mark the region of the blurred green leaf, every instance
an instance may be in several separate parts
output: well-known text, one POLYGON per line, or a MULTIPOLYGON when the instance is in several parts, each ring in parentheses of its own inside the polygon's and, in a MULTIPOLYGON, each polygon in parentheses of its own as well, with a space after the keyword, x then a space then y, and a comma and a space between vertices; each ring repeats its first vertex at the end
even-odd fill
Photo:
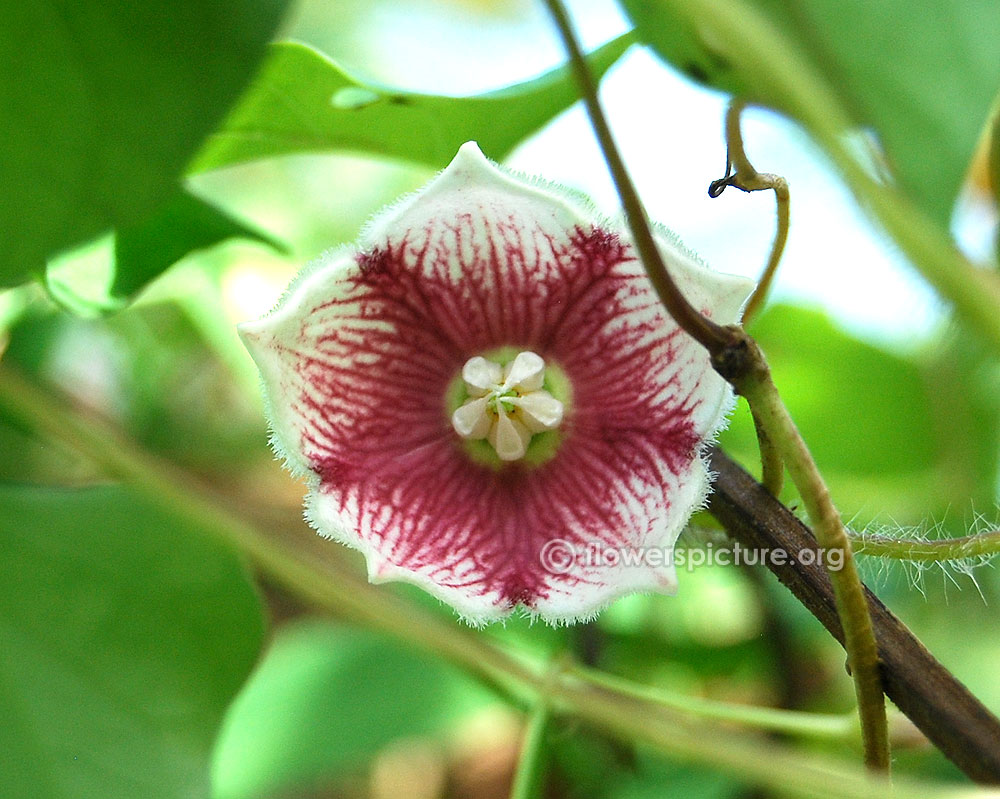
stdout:
MULTIPOLYGON (((930 395, 932 389, 920 363, 866 344, 837 328, 824 313, 780 305, 771 308, 749 328, 768 358, 779 391, 845 514, 864 509, 870 513, 883 512, 901 520, 915 513, 927 514, 929 504, 941 511, 954 501, 968 502, 948 493, 941 481, 937 414, 930 395)), ((749 414, 739 413, 720 439, 725 448, 741 455, 748 464, 756 462, 756 442, 749 414)))
POLYGON ((1000 203, 1000 107, 994 115, 990 131, 989 160, 989 178, 995 199, 1000 203))
MULTIPOLYGON (((988 179, 992 189, 995 202, 1000 206, 1000 105, 995 111, 989 134, 988 173, 988 179)), ((1000 225, 995 232, 995 255, 997 263, 1000 264, 1000 225)))
POLYGON ((649 757, 640 759, 640 763, 633 773, 619 778, 607 795, 616 799, 659 799, 672 796, 682 796, 686 799, 731 799, 747 795, 747 789, 724 773, 691 766, 668 763, 649 757))
POLYGON ((4 610, 0 630, 0 705, 5 709, 0 734, 0 771, 5 799, 127 799, 208 795, 210 746, 224 710, 253 665, 263 635, 259 602, 237 558, 117 487, 74 491, 0 485, 0 602, 4 610))
POLYGON ((559 788, 552 793, 572 799, 604 799, 615 795, 613 787, 623 775, 632 769, 634 757, 633 745, 618 741, 601 732, 569 719, 556 719, 551 723, 548 733, 548 783, 559 788))
POLYGON ((597 731, 570 721, 553 724, 549 733, 553 771, 550 783, 558 786, 557 795, 575 799, 659 799, 666 797, 682 796, 686 799, 726 799, 740 795, 741 785, 725 774, 683 764, 663 761, 662 757, 654 756, 644 748, 617 741, 597 731))
POLYGON ((927 361, 926 380, 935 418, 934 432, 939 443, 941 469, 939 489, 952 499, 954 515, 951 528, 954 535, 967 534, 975 511, 989 513, 997 504, 997 477, 1000 466, 1000 366, 994 353, 963 327, 956 325, 944 332, 927 361))
MULTIPOLYGON (((38 302, 27 310, 12 330, 3 361, 39 382, 56 382, 61 389, 115 422, 130 440, 198 474, 238 474, 274 463, 266 444, 266 426, 254 397, 236 383, 223 343, 210 342, 203 323, 194 319, 191 308, 175 302, 138 303, 127 312, 99 319, 84 319, 52 309, 51 304, 38 302)), ((49 484, 91 482, 101 476, 92 463, 33 439, 14 434, 5 450, 6 441, 0 442, 0 451, 11 455, 0 460, 0 479, 49 484)), ((195 270, 184 291, 205 304, 204 313, 219 317, 234 350, 240 343, 212 293, 217 291, 211 279, 195 270)), ((255 391, 254 374, 246 382, 255 391)), ((6 420, 0 408, 0 432, 6 420)))
POLYGON ((115 274, 111 292, 114 298, 128 299, 173 264, 194 251, 204 249, 231 238, 244 238, 258 241, 278 250, 287 250, 286 246, 269 235, 234 218, 215 206, 186 191, 180 191, 171 197, 156 215, 139 224, 117 231, 115 245, 115 274))
MULTIPOLYGON (((790 49, 812 66, 859 125, 875 129, 893 172, 904 189, 931 215, 946 226, 1000 82, 1000 5, 993 0, 972 0, 962 3, 942 3, 937 0, 805 0, 791 5, 781 0, 749 0, 748 6, 761 13, 790 49)), ((665 0, 621 0, 642 39, 670 62, 695 79, 724 90, 783 110, 785 104, 778 88, 768 83, 762 72, 739 73, 733 65, 737 63, 709 31, 698 31, 665 0)))
MULTIPOLYGON (((350 150, 423 163, 439 169, 449 162, 463 142, 476 139, 487 156, 500 160, 522 140, 579 99, 575 84, 566 67, 553 70, 536 79, 482 95, 467 97, 446 97, 405 92, 355 79, 327 57, 306 45, 289 41, 274 45, 262 71, 224 124, 208 141, 192 166, 193 173, 250 160, 293 153, 329 150, 350 150)), ((607 43, 588 57, 596 76, 602 76, 633 42, 631 33, 607 43)))
POLYGON ((837 327, 825 313, 779 304, 760 317, 750 328, 767 355, 775 380, 800 429, 818 460, 827 468, 864 475, 919 471, 932 465, 936 453, 932 413, 922 372, 919 364, 860 341, 837 327))
POLYGON ((220 733, 213 764, 213 796, 217 799, 245 799, 275 795, 283 790, 320 785, 346 772, 356 773, 379 749, 399 738, 432 733, 444 724, 489 699, 489 694, 451 667, 429 657, 416 654, 383 636, 312 620, 281 630, 257 671, 232 706, 220 733))
POLYGON ((4 152, 0 167, 0 183, 6 195, 0 213, 4 242, 0 257, 0 287, 14 285, 42 272, 47 257, 115 227, 134 225, 178 189, 176 180, 202 140, 217 125, 254 70, 286 4, 285 0, 207 0, 197 3, 163 0, 135 3, 122 0, 96 2, 8 3, 0 31, 0 107, 4 120, 4 152))

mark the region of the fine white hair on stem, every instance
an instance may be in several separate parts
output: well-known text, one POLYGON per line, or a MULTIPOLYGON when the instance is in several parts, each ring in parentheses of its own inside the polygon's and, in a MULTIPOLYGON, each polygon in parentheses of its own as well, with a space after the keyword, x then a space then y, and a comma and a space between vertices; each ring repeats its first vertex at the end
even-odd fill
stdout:
POLYGON ((878 586, 902 579, 926 598, 934 584, 927 579, 936 575, 941 581, 941 592, 946 602, 950 589, 964 590, 971 584, 986 604, 987 598, 979 583, 979 573, 983 568, 994 567, 1000 554, 1000 547, 988 547, 970 553, 969 543, 978 536, 998 537, 1000 507, 991 520, 984 513, 974 512, 961 537, 954 537, 944 520, 923 522, 917 525, 902 525, 894 521, 874 521, 850 532, 858 556, 870 581, 878 586), (929 550, 927 545, 933 545, 938 551, 929 550), (955 541, 957 546, 951 547, 948 541, 955 541))

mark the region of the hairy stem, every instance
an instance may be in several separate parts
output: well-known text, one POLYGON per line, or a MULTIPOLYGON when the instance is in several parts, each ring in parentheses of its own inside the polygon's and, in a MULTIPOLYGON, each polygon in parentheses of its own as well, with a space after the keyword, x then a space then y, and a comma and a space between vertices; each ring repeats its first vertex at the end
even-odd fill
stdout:
POLYGON ((781 492, 784 482, 784 462, 780 451, 773 440, 765 423, 755 409, 751 407, 751 413, 755 428, 761 460, 761 482, 773 496, 777 497, 781 492))
POLYGON ((1000 529, 984 533, 948 539, 925 540, 898 538, 880 534, 849 534, 849 539, 855 552, 859 554, 902 560, 925 562, 941 562, 970 559, 987 558, 1000 554, 1000 529))

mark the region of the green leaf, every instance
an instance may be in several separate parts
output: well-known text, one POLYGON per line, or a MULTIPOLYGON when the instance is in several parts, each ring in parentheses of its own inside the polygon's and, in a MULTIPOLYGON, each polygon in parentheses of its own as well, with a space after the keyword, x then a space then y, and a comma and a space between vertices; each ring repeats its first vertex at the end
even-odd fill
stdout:
POLYGON ((640 758, 639 764, 632 773, 622 778, 607 795, 616 799, 659 799, 670 796, 682 796, 686 799, 733 799, 747 793, 746 787, 741 785, 730 777, 720 772, 683 764, 665 763, 649 756, 640 758))
POLYGON ((955 535, 967 534, 967 511, 976 511, 997 506, 1000 462, 1000 366, 995 355, 962 326, 956 325, 943 333, 928 357, 925 370, 926 383, 935 415, 934 432, 938 441, 940 460, 944 466, 939 484, 952 498, 954 522, 960 526, 955 535))
MULTIPOLYGON (((462 143, 476 139, 486 154, 499 160, 520 142, 578 99, 576 85, 565 66, 538 78, 479 96, 447 97, 405 92, 361 81, 312 48, 296 42, 274 44, 262 71, 221 128, 211 137, 191 168, 196 172, 265 157, 330 150, 350 150, 408 160, 440 168, 448 163, 462 143)), ((588 57, 596 76, 603 75, 634 41, 630 33, 605 44, 588 57)))
MULTIPOLYGON (((942 3, 938 0, 804 0, 790 5, 782 0, 747 0, 746 4, 733 2, 732 13, 754 10, 780 35, 784 46, 813 68, 857 125, 873 127, 899 184, 924 210, 946 226, 1000 82, 1000 5, 992 0, 972 0, 962 3, 942 3)), ((764 71, 740 72, 726 44, 692 23, 667 0, 620 0, 643 38, 664 58, 695 79, 782 110, 786 105, 780 88, 769 83, 764 71)))
POLYGON ((71 490, 0 486, 0 641, 0 706, 4 707, 0 736, 0 771, 5 799, 134 799, 208 795, 210 745, 225 708, 251 668, 263 637, 259 602, 236 557, 118 488, 71 490))
POLYGON ((244 238, 258 241, 280 250, 287 250, 286 246, 263 232, 247 225, 187 191, 180 191, 169 199, 157 214, 140 224, 118 231, 115 243, 115 274, 111 292, 114 298, 128 299, 173 264, 192 252, 210 247, 231 238, 244 238))
POLYGON ((245 799, 291 794, 297 788, 321 786, 346 773, 355 775, 379 749, 399 738, 432 733, 448 721, 488 700, 488 694, 448 665, 403 648, 383 636, 312 620, 282 629, 254 675, 231 708, 218 739, 213 768, 213 796, 217 799, 245 799))
MULTIPOLYGON (((995 112, 989 133, 988 178, 996 204, 1000 205, 1000 107, 995 112)), ((997 262, 1000 263, 1000 226, 996 232, 996 254, 997 262)))
POLYGON ((0 211, 3 246, 0 250, 0 287, 13 285, 41 272, 48 256, 117 227, 135 224, 176 191, 176 180, 206 135, 216 127, 251 76, 279 20, 286 0, 206 0, 196 3, 172 0, 77 2, 9 3, 0 30, 0 109, 4 122, 3 158, 0 162, 0 183, 6 196, 0 211))
POLYGON ((998 109, 994 116, 990 132, 989 163, 988 171, 990 183, 995 197, 998 203, 1000 203, 1000 109, 998 109))
POLYGON ((86 318, 106 317, 122 310, 142 289, 175 263, 197 252, 208 249, 232 238, 255 240, 276 250, 287 252, 289 247, 268 234, 237 219, 186 191, 178 191, 154 215, 143 222, 60 254, 49 261, 44 274, 44 285, 50 297, 63 311, 86 318))

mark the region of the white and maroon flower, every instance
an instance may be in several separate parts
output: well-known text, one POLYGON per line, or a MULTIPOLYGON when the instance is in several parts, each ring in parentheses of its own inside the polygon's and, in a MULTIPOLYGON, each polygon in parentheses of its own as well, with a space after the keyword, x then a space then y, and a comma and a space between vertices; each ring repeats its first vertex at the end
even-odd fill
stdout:
MULTIPOLYGON (((732 393, 710 366, 706 353, 665 314, 623 229, 596 219, 580 201, 549 185, 508 173, 486 160, 472 142, 426 188, 385 212, 368 227, 357 248, 332 252, 303 271, 272 313, 239 329, 263 376, 275 447, 295 472, 309 476, 308 517, 319 532, 364 552, 372 581, 403 580, 420 585, 476 624, 504 616, 519 606, 552 622, 588 618, 618 596, 637 591, 674 592, 677 578, 667 556, 691 513, 703 503, 710 483, 701 451, 732 405, 732 393)), ((692 304, 719 323, 736 322, 751 285, 745 279, 710 271, 666 232, 657 235, 670 272, 692 304)))

